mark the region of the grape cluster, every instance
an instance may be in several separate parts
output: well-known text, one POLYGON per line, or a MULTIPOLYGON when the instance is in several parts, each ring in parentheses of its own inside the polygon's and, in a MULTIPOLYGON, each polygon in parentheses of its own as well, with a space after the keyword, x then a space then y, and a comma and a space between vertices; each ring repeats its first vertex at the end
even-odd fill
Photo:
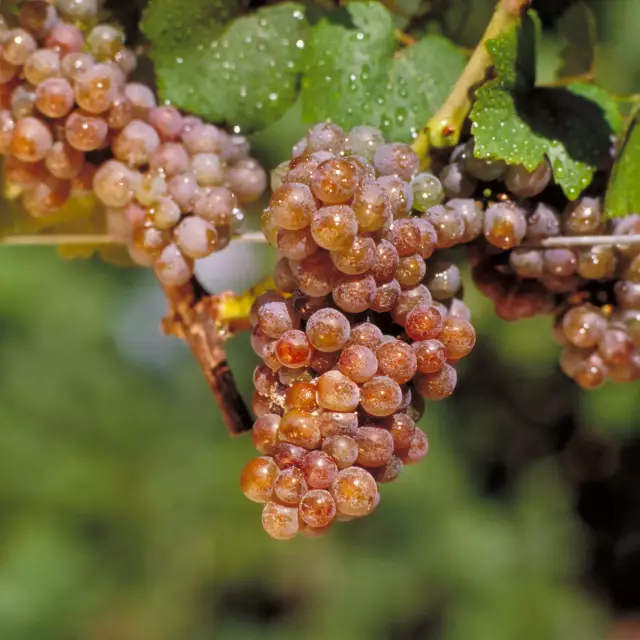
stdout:
POLYGON ((606 220, 601 198, 594 194, 585 194, 575 201, 569 203, 553 184, 551 168, 546 161, 531 172, 520 166, 508 166, 502 161, 474 158, 472 140, 455 148, 440 171, 439 177, 447 198, 445 207, 458 207, 459 199, 476 196, 477 225, 481 232, 469 251, 473 279, 478 289, 493 301, 497 315, 506 320, 520 320, 542 314, 556 314, 555 337, 565 348, 561 358, 561 368, 583 388, 592 389, 598 387, 608 378, 616 382, 630 382, 640 378, 640 248, 632 245, 599 244, 580 246, 543 246, 543 241, 549 238, 604 235, 629 235, 640 233, 640 216, 635 214, 616 221, 606 220))
POLYGON ((57 0, 54 5, 43 0, 29 0, 21 5, 16 28, 0 23, 0 153, 6 156, 5 169, 8 182, 18 189, 25 210, 40 219, 54 215, 70 198, 94 193, 107 208, 108 228, 115 238, 127 244, 133 259, 144 266, 154 266, 158 278, 167 285, 182 285, 192 274, 194 260, 226 246, 242 213, 238 206, 258 199, 266 188, 266 173, 250 156, 246 138, 229 134, 194 117, 184 115, 171 106, 158 106, 152 90, 129 79, 136 66, 136 55, 124 46, 124 36, 120 29, 107 24, 95 24, 98 8, 96 0, 57 0))
POLYGON ((379 502, 378 484, 396 480, 404 465, 418 462, 427 454, 427 436, 416 425, 424 410, 424 401, 449 398, 457 383, 455 364, 469 354, 475 343, 475 332, 469 321, 469 310, 459 298, 460 275, 455 265, 437 260, 426 266, 436 250, 463 242, 477 235, 472 216, 463 215, 473 203, 462 203, 459 210, 438 206, 444 195, 440 183, 429 174, 419 172, 418 156, 405 144, 385 144, 379 131, 370 127, 357 127, 347 135, 334 124, 318 124, 294 149, 294 158, 274 171, 272 197, 262 219, 263 231, 281 256, 273 272, 277 290, 258 297, 251 312, 253 348, 264 362, 255 369, 253 409, 257 417, 252 438, 261 456, 251 461, 242 472, 241 487, 247 498, 264 504, 262 523, 268 534, 278 539, 290 539, 298 533, 314 536, 325 532, 334 522, 369 515, 379 502))
POLYGON ((172 106, 155 106, 155 100, 141 119, 133 119, 116 135, 111 146, 114 158, 102 164, 96 173, 93 183, 96 195, 108 207, 107 216, 111 232, 128 244, 131 257, 142 266, 153 266, 158 279, 165 285, 183 285, 192 276, 194 260, 205 257, 227 246, 243 217, 240 206, 258 200, 266 188, 266 174, 258 162, 249 156, 249 144, 243 136, 226 134, 223 130, 192 116, 185 116, 172 106))

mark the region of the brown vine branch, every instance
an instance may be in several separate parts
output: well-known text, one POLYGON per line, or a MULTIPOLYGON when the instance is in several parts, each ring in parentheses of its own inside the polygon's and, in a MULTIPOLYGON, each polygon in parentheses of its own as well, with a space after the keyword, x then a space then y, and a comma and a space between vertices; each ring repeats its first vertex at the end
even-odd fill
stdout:
POLYGON ((253 419, 237 387, 231 370, 227 362, 224 343, 230 329, 218 321, 216 311, 217 296, 207 296, 194 277, 190 282, 180 287, 172 287, 161 285, 170 304, 170 314, 163 320, 162 327, 165 334, 177 336, 186 342, 200 366, 220 410, 227 429, 232 436, 251 429, 253 419))
POLYGON ((487 41, 495 38, 503 32, 519 23, 523 12, 532 0, 499 0, 497 4, 492 18, 466 66, 444 104, 431 118, 417 137, 412 146, 422 161, 426 158, 430 146, 440 148, 456 145, 459 140, 463 124, 472 106, 472 93, 485 79, 488 71, 492 65, 492 59, 486 48, 487 41))
MULTIPOLYGON (((163 319, 162 326, 163 333, 183 339, 190 348, 199 365, 220 409, 224 422, 230 434, 235 435, 250 429, 253 422, 251 415, 237 388, 233 375, 227 362, 224 344, 226 338, 238 331, 248 329, 246 318, 223 319, 219 315, 220 302, 233 294, 225 293, 214 296, 207 295, 194 277, 189 283, 180 287, 162 286, 170 305, 169 315, 163 319)), ((36 234, 32 235, 11 235, 0 237, 0 243, 8 246, 109 245, 120 244, 117 239, 107 234, 36 234)), ((246 241, 255 242, 261 234, 247 234, 246 241)))

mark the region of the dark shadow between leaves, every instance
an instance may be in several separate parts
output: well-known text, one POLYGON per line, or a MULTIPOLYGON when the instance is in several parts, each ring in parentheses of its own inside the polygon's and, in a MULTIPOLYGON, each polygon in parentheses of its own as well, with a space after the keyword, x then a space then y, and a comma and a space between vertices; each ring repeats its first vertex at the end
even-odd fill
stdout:
POLYGON ((556 141, 562 144, 572 159, 595 167, 610 147, 612 131, 607 121, 605 113, 596 103, 572 92, 569 88, 536 88, 524 93, 516 94, 514 102, 518 115, 535 133, 547 139, 552 143, 556 141))

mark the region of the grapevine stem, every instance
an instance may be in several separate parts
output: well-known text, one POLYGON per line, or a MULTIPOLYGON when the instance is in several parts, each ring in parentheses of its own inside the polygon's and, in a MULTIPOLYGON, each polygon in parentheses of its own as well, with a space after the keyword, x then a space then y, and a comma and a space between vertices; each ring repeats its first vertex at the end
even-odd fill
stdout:
POLYGON ((413 148, 423 161, 426 157, 430 146, 441 148, 452 146, 459 141, 463 124, 472 106, 472 92, 475 87, 483 82, 492 64, 492 59, 486 47, 486 43, 508 29, 518 24, 522 13, 531 0, 498 0, 493 16, 476 48, 445 102, 426 124, 413 143, 413 148))
POLYGON ((617 245, 636 245, 640 244, 640 234, 631 234, 627 235, 604 235, 582 236, 561 236, 546 238, 538 242, 522 245, 528 248, 576 247, 606 246, 617 245))
MULTIPOLYGON (((43 233, 39 234, 11 235, 0 236, 0 245, 21 246, 44 246, 67 245, 108 245, 121 244, 123 243, 114 237, 107 234, 49 234, 43 233)), ((259 232, 248 232, 233 237, 233 241, 238 241, 252 243, 266 243, 265 237, 259 232)))
POLYGON ((227 362, 224 342, 226 337, 224 329, 219 326, 216 311, 218 296, 207 296, 195 278, 189 282, 181 287, 173 287, 161 285, 170 304, 170 313, 164 320, 162 326, 165 333, 175 335, 186 342, 200 366, 223 417, 226 427, 231 435, 236 435, 251 429, 253 421, 248 409, 238 390, 231 370, 227 362))
POLYGON ((118 244, 117 240, 111 236, 104 234, 33 234, 29 235, 9 235, 0 237, 0 244, 19 246, 34 246, 69 245, 107 245, 118 244))

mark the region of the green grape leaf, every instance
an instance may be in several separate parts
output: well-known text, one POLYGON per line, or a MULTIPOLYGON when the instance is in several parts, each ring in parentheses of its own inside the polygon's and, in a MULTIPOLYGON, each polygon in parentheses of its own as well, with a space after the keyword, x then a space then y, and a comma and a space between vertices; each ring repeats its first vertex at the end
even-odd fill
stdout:
POLYGON ((595 46, 597 37, 595 17, 585 2, 579 1, 569 6, 558 22, 558 28, 561 35, 566 40, 566 45, 562 52, 562 65, 558 73, 559 77, 570 77, 588 74, 592 71, 595 55, 595 46))
POLYGON ((296 100, 303 50, 309 27, 302 5, 287 3, 259 10, 249 16, 232 19, 247 5, 243 0, 198 0, 195 12, 190 4, 187 10, 178 0, 153 0, 145 13, 141 27, 152 43, 150 55, 154 62, 160 96, 177 106, 213 122, 224 122, 247 131, 259 130, 278 120, 296 100))
POLYGON ((437 36, 427 36, 414 45, 397 51, 392 15, 381 5, 374 2, 355 2, 347 4, 343 11, 344 21, 338 21, 337 16, 320 21, 314 29, 305 51, 304 74, 302 86, 303 118, 308 121, 332 120, 347 129, 363 123, 379 127, 388 139, 409 141, 444 101, 464 65, 464 57, 447 39, 437 36))
POLYGON ((513 165, 523 165, 530 170, 534 169, 547 157, 551 165, 555 182, 561 186, 566 196, 573 201, 590 184, 599 162, 609 152, 612 134, 619 133, 622 122, 614 99, 599 87, 577 83, 564 87, 536 87, 534 70, 537 21, 536 15, 531 13, 524 18, 521 28, 515 28, 486 44, 494 62, 496 77, 483 85, 476 93, 476 100, 470 115, 475 143, 475 156, 483 158, 500 158, 513 165))
POLYGON ((637 112, 630 124, 623 144, 616 158, 607 189, 605 200, 605 210, 608 217, 621 217, 633 213, 640 213, 640 161, 640 112, 637 112))
POLYGON ((241 14, 249 4, 247 0, 191 0, 186 8, 183 0, 151 0, 147 6, 140 25, 145 35, 154 45, 161 49, 176 50, 189 46, 193 38, 201 42, 205 37, 214 38, 221 34, 224 29, 225 24, 241 14))

